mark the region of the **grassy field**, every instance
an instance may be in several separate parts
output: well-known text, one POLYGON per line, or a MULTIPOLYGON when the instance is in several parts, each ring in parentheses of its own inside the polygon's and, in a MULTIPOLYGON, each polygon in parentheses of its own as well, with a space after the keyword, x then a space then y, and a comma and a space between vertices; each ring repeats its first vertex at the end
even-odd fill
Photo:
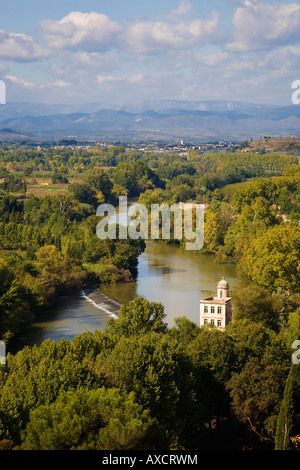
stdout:
POLYGON ((27 196, 33 194, 38 197, 44 197, 47 195, 54 193, 59 193, 68 191, 68 187, 78 179, 74 178, 70 178, 68 184, 64 184, 60 183, 54 185, 51 178, 33 178, 28 177, 26 181, 27 187, 27 196))

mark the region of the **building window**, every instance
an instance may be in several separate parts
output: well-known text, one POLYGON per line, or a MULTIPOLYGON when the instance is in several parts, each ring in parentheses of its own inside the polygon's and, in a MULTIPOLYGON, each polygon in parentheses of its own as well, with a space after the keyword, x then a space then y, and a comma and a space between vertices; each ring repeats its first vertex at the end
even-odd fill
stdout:
POLYGON ((214 319, 211 319, 211 325, 214 325, 214 319))
POLYGON ((217 322, 217 326, 220 327, 221 327, 221 320, 218 320, 217 322))
POLYGON ((207 319, 204 319, 204 324, 207 324, 207 319))
POLYGON ((211 307, 211 312, 212 314, 215 313, 215 307, 211 307))
POLYGON ((224 297, 223 296, 223 291, 221 289, 220 294, 220 298, 224 297))
POLYGON ((208 313, 208 306, 205 305, 204 308, 204 313, 208 313))
POLYGON ((219 306, 217 312, 218 310, 218 314, 221 314, 222 312, 221 306, 220 308, 219 306))

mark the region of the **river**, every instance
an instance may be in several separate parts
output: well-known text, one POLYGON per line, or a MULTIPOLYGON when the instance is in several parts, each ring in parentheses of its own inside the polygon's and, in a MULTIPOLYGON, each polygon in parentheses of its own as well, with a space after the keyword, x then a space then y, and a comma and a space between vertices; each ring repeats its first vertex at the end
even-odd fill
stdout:
POLYGON ((138 296, 146 298, 150 301, 160 302, 164 305, 166 316, 165 320, 169 327, 174 326, 174 317, 185 316, 192 321, 199 324, 199 299, 215 294, 217 284, 223 276, 229 283, 230 287, 234 285, 235 273, 235 266, 231 264, 215 264, 214 255, 198 254, 176 246, 168 245, 152 241, 147 241, 146 249, 139 259, 137 280, 133 284, 101 285, 101 293, 98 288, 90 289, 84 289, 80 292, 60 298, 58 304, 35 323, 31 327, 29 331, 15 342, 12 348, 12 352, 25 345, 39 344, 47 338, 57 341, 62 338, 71 338, 85 331, 104 330, 109 318, 115 318, 118 312, 119 305, 138 296))

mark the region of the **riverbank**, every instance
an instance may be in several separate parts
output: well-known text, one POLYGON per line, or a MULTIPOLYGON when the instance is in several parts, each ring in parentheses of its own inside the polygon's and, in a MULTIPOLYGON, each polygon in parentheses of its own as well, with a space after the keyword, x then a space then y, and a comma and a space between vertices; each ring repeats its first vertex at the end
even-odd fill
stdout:
POLYGON ((194 323, 199 324, 199 300, 203 298, 216 293, 216 287, 219 281, 223 276, 229 283, 230 287, 234 286, 235 274, 235 264, 216 264, 214 255, 191 253, 178 246, 157 243, 149 241, 143 254, 139 256, 137 279, 133 283, 103 284, 96 286, 87 285, 72 294, 60 298, 55 307, 50 309, 34 323, 28 332, 18 339, 20 346, 38 344, 48 338, 57 341, 63 337, 71 340, 75 336, 87 331, 104 330, 109 319, 115 315, 121 305, 137 297, 143 297, 150 301, 161 302, 165 310, 167 327, 173 327, 175 317, 185 316, 194 323))

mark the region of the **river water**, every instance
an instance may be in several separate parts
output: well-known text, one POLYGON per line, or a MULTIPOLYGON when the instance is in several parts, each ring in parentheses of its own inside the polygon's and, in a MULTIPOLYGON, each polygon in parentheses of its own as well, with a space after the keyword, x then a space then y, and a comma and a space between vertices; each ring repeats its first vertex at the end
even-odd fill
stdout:
POLYGON ((139 258, 137 282, 127 284, 107 285, 101 285, 101 293, 98 287, 91 289, 84 289, 80 292, 60 298, 58 304, 35 323, 31 327, 29 332, 23 335, 12 348, 12 352, 25 345, 39 344, 47 338, 57 341, 62 338, 71 338, 86 331, 104 330, 109 319, 116 317, 120 305, 138 296, 143 297, 151 301, 160 302, 164 305, 166 316, 165 320, 169 327, 174 326, 174 317, 185 316, 192 321, 199 324, 199 299, 215 294, 217 284, 223 276, 229 283, 230 287, 234 285, 235 273, 235 266, 231 264, 216 264, 212 255, 198 254, 173 245, 168 245, 148 240, 145 252, 139 258))

